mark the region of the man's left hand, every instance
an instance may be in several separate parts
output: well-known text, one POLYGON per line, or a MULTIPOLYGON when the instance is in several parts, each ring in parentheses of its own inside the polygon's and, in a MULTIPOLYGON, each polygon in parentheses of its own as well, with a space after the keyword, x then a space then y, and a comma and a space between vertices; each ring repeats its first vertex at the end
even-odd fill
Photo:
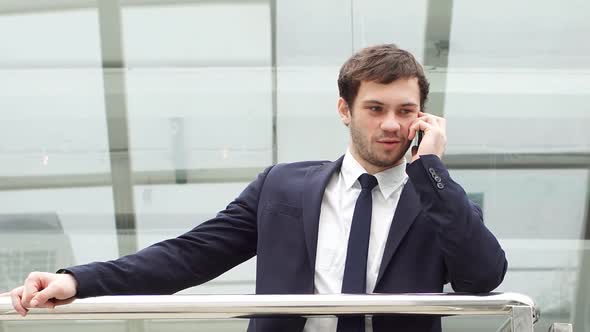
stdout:
POLYGON ((435 154, 441 159, 445 151, 447 142, 446 131, 446 119, 430 114, 419 112, 417 117, 410 126, 408 139, 413 140, 419 129, 424 133, 421 141, 419 147, 413 146, 412 149, 412 162, 419 159, 420 155, 435 154))

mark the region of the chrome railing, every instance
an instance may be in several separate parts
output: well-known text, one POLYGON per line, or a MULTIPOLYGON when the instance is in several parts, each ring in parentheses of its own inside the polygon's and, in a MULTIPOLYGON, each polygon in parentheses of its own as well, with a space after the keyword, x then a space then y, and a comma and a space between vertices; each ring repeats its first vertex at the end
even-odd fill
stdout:
POLYGON ((287 315, 306 316, 358 314, 416 314, 439 315, 502 315, 510 319, 500 331, 529 332, 533 331, 533 324, 539 319, 539 311, 532 300, 525 295, 514 293, 502 293, 483 295, 462 295, 450 294, 414 294, 392 295, 381 294, 359 295, 186 295, 160 296, 111 296, 76 300, 70 304, 59 306, 53 309, 31 309, 26 317, 19 316, 13 309, 10 298, 0 296, 0 320, 51 320, 84 319, 101 320, 124 319, 181 319, 204 318, 238 318, 267 317, 273 315, 287 315))

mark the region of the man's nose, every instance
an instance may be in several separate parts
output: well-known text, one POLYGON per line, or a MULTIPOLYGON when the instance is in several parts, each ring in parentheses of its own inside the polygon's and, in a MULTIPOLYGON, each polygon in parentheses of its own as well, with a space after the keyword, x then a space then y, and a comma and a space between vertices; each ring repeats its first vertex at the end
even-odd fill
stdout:
POLYGON ((381 129, 384 131, 391 131, 395 132, 400 130, 400 125, 398 120, 395 115, 396 114, 389 113, 384 119, 382 123, 381 124, 381 129))

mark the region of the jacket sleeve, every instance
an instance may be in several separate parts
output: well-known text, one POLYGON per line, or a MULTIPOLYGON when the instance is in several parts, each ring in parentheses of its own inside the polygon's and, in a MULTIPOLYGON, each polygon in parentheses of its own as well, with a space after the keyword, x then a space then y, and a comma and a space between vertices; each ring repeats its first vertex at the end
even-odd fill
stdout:
POLYGON ((438 230, 438 237, 445 264, 448 279, 451 283, 454 290, 460 292, 480 293, 489 292, 499 286, 505 275, 507 267, 507 261, 503 250, 494 236, 486 227, 483 222, 482 211, 478 206, 470 201, 462 187, 452 180, 447 169, 437 155, 424 155, 409 165, 407 172, 419 195, 421 203, 429 219, 434 223, 438 230))
POLYGON ((257 239, 257 214, 259 195, 270 167, 262 173, 233 201, 214 218, 205 222, 179 237, 159 242, 136 253, 112 261, 91 263, 68 268, 63 271, 73 275, 78 282, 77 298, 111 295, 170 294, 185 288, 203 283, 212 279, 255 255, 257 239))

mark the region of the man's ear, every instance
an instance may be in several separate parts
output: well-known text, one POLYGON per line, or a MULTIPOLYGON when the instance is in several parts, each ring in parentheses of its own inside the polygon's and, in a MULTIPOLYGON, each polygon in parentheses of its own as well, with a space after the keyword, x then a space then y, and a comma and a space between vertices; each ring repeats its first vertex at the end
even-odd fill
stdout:
POLYGON ((350 109, 346 101, 341 97, 338 100, 338 111, 342 121, 344 125, 348 126, 350 124, 351 120, 351 114, 350 109))

